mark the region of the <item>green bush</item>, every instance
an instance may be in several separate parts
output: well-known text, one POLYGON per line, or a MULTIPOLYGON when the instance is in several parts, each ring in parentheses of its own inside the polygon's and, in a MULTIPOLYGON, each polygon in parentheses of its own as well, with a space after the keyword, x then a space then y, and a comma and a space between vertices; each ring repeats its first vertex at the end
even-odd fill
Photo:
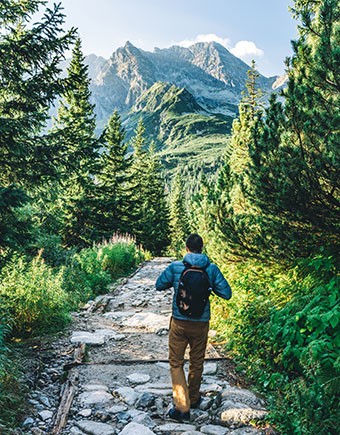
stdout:
POLYGON ((122 236, 114 235, 112 239, 92 248, 82 249, 79 253, 75 253, 67 264, 63 269, 63 286, 68 294, 72 295, 71 301, 74 308, 80 303, 85 301, 92 297, 106 293, 112 281, 133 271, 139 263, 149 255, 136 246, 134 239, 128 236, 122 236))
POLYGON ((338 392, 340 388, 340 274, 332 257, 319 256, 313 259, 299 261, 297 266, 288 270, 281 270, 248 263, 240 265, 228 275, 234 292, 231 301, 220 303, 217 299, 212 301, 214 308, 213 326, 219 330, 221 338, 228 341, 227 349, 233 354, 253 380, 266 395, 271 412, 271 420, 282 433, 303 434, 335 434, 340 420, 340 406, 338 392))
POLYGON ((0 278, 0 315, 6 315, 11 319, 13 326, 13 332, 20 335, 30 333, 36 331, 40 332, 56 330, 68 322, 68 297, 62 287, 62 271, 55 272, 51 267, 46 264, 39 254, 37 257, 29 261, 25 257, 15 258, 3 268, 0 278))
POLYGON ((129 243, 120 242, 116 243, 111 243, 103 245, 99 248, 99 255, 103 269, 108 271, 113 279, 129 273, 142 261, 143 257, 141 251, 139 251, 134 243, 129 243))
POLYGON ((109 284, 113 282, 110 275, 107 271, 103 270, 98 248, 94 248, 92 249, 84 249, 72 256, 66 265, 62 268, 63 278, 63 287, 69 296, 70 308, 76 309, 80 303, 86 301, 94 296, 107 292, 109 284))

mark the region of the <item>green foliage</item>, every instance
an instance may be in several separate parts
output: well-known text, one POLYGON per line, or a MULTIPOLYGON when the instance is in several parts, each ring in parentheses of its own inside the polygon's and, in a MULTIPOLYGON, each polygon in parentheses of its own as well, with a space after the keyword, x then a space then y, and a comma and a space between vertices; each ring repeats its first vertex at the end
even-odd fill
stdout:
POLYGON ((101 155, 100 162, 101 167, 98 176, 101 197, 100 201, 101 215, 98 224, 102 235, 106 238, 110 237, 113 233, 118 231, 124 233, 129 231, 131 227, 131 222, 129 221, 130 209, 132 208, 131 201, 133 194, 129 188, 131 181, 131 174, 132 156, 127 156, 128 142, 125 142, 125 132, 122 126, 119 114, 116 110, 109 120, 108 125, 103 136, 104 144, 104 150, 101 155))
POLYGON ((171 241, 170 243, 170 247, 173 252, 176 256, 180 256, 182 251, 185 246, 185 240, 189 233, 189 225, 186 207, 185 203, 185 199, 183 185, 179 171, 173 181, 170 199, 170 228, 171 232, 170 237, 171 241))
POLYGON ((297 256, 306 256, 315 251, 315 247, 332 246, 333 252, 338 252, 340 245, 339 233, 340 211, 340 187, 338 174, 340 169, 340 156, 339 151, 340 135, 339 131, 340 117, 339 111, 340 99, 339 87, 340 79, 340 6, 337 0, 308 1, 296 1, 295 15, 300 19, 298 40, 293 41, 294 56, 287 62, 289 81, 283 94, 284 105, 272 98, 264 120, 257 123, 249 150, 251 161, 249 172, 251 183, 247 192, 254 204, 261 212, 261 224, 264 242, 260 248, 265 249, 270 256, 275 258, 286 257, 293 259, 297 256))
POLYGON ((60 184, 52 193, 51 203, 60 197, 61 223, 61 228, 60 232, 65 246, 76 246, 87 247, 100 238, 99 220, 100 210, 100 199, 94 177, 98 174, 99 166, 99 149, 102 138, 95 138, 95 124, 94 106, 90 104, 89 80, 87 70, 82 52, 80 39, 77 39, 72 55, 72 59, 68 68, 67 87, 62 95, 63 99, 58 110, 58 117, 52 130, 58 142, 62 143, 64 155, 59 170, 61 174, 60 179, 60 184))
POLYGON ((139 248, 136 244, 135 240, 128 235, 123 236, 115 234, 109 241, 104 241, 99 245, 92 248, 86 248, 77 253, 72 256, 63 269, 63 287, 70 296, 72 308, 77 308, 80 302, 84 302, 91 298, 107 292, 110 284, 116 279, 122 276, 126 276, 135 269, 138 264, 146 258, 149 254, 139 248))
POLYGON ((80 303, 85 301, 95 296, 106 293, 109 285, 112 281, 110 274, 103 269, 99 255, 99 250, 96 248, 83 248, 80 252, 73 255, 62 270, 63 270, 63 287, 71 300, 72 308, 76 309, 80 303))
POLYGON ((23 400, 28 392, 28 387, 22 381, 22 367, 20 357, 11 353, 6 356, 0 364, 0 431, 4 434, 14 434, 16 433, 15 429, 22 424, 24 417, 28 412, 28 400, 23 400))
POLYGON ((67 296, 62 287, 62 271, 56 272, 44 262, 40 255, 30 261, 24 258, 15 258, 8 264, 3 269, 1 273, 0 292, 1 306, 0 310, 1 316, 7 315, 13 323, 13 333, 24 334, 34 331, 50 331, 57 330, 68 321, 67 308, 67 296))
POLYGON ((270 268, 249 262, 228 268, 228 277, 232 284, 234 296, 230 302, 221 304, 217 299, 213 300, 213 327, 219 328, 222 337, 228 341, 228 348, 242 363, 249 376, 256 382, 269 399, 269 404, 271 411, 271 421, 284 433, 304 434, 309 433, 336 434, 339 415, 339 399, 336 394, 340 385, 340 278, 339 269, 331 256, 319 256, 312 259, 301 260, 297 266, 288 270, 280 267, 270 268))
POLYGON ((136 130, 136 134, 132 140, 132 145, 134 149, 133 163, 131 170, 131 182, 130 187, 133 192, 132 202, 133 206, 129 217, 132 224, 132 232, 135 236, 138 244, 140 244, 147 250, 157 255, 161 254, 167 247, 169 243, 169 215, 168 206, 166 201, 164 184, 161 174, 161 166, 159 160, 154 151, 154 144, 152 143, 147 146, 147 141, 144 135, 145 129, 142 118, 140 121, 136 130))
POLYGON ((44 2, 39 0, 25 1, 5 0, 0 3, 0 79, 0 209, 0 252, 13 249, 25 248, 30 239, 29 235, 31 223, 20 212, 21 207, 29 201, 29 191, 48 179, 57 175, 56 163, 60 157, 60 148, 50 142, 50 135, 41 134, 47 120, 49 107, 64 88, 64 81, 59 78, 60 70, 58 65, 63 58, 64 51, 68 49, 75 36, 74 29, 67 33, 63 32, 62 27, 64 20, 60 5, 54 5, 53 9, 46 8, 44 16, 41 21, 31 25, 30 20, 44 2))

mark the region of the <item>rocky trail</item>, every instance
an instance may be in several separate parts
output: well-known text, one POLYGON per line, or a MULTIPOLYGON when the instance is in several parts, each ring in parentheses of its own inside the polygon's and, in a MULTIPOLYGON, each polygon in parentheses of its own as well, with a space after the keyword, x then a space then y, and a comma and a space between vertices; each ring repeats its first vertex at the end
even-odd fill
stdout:
MULTIPOLYGON (((60 336, 51 343, 40 344, 42 355, 31 382, 34 387, 30 396, 31 415, 25 420, 22 433, 37 435, 47 434, 102 435, 201 434, 219 435, 268 434, 274 432, 268 428, 259 428, 251 424, 262 419, 266 414, 263 400, 248 389, 238 387, 232 374, 227 372, 225 362, 211 344, 208 345, 201 389, 204 398, 199 409, 191 410, 191 420, 188 425, 168 420, 166 414, 172 403, 172 394, 167 351, 168 329, 171 310, 172 290, 157 293, 154 288, 155 280, 172 259, 166 258, 157 258, 144 264, 140 269, 113 292, 89 302, 80 313, 73 313, 74 322, 67 335, 60 336)), ((209 331, 212 337, 215 331, 209 331)))

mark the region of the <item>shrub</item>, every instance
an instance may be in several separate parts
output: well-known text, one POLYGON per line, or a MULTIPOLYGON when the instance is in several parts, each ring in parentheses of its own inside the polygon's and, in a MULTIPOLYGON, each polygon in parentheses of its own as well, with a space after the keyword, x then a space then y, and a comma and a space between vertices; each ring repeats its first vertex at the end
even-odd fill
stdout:
POLYGON ((215 309, 212 324, 228 342, 227 348, 241 364, 249 376, 266 394, 271 412, 271 419, 283 433, 302 434, 308 433, 335 434, 340 416, 339 396, 335 393, 340 389, 340 279, 339 270, 332 257, 319 256, 312 259, 298 261, 297 266, 288 270, 266 267, 248 262, 239 266, 229 275, 234 294, 231 301, 221 303, 217 300, 211 301, 215 309))
POLYGON ((94 296, 106 293, 113 280, 126 275, 134 269, 149 253, 145 252, 137 246, 134 239, 127 235, 119 235, 115 234, 109 241, 103 241, 100 245, 90 248, 82 249, 79 253, 75 253, 67 264, 63 269, 63 286, 67 292, 72 296, 72 306, 75 307, 81 302, 83 302, 94 296))
POLYGON ((70 308, 75 309, 80 303, 85 301, 94 296, 107 292, 109 285, 112 281, 110 274, 103 269, 99 255, 99 250, 95 248, 91 249, 88 248, 74 254, 62 269, 63 277, 63 287, 69 296, 70 308))
POLYGON ((3 268, 0 279, 0 297, 1 301, 0 310, 0 315, 6 315, 12 320, 14 333, 23 334, 40 331, 38 332, 57 330, 68 321, 67 309, 68 303, 67 295, 62 287, 62 271, 56 272, 44 262, 40 255, 31 260, 28 260, 24 257, 16 258, 12 259, 10 263, 3 268))
POLYGON ((142 249, 136 245, 134 238, 127 235, 121 236, 115 234, 108 242, 104 241, 99 247, 99 254, 104 271, 105 270, 109 271, 112 278, 116 278, 132 271, 141 261, 145 259, 145 254, 142 249))

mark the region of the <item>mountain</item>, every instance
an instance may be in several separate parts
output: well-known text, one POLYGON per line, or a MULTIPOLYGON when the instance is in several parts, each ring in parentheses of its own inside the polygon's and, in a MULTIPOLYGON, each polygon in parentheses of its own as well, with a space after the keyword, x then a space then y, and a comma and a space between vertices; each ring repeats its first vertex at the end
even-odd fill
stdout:
MULTIPOLYGON (((124 46, 117 49, 102 67, 98 75, 93 78, 93 83, 91 88, 97 112, 99 124, 103 125, 116 107, 120 112, 125 112, 133 107, 139 97, 157 82, 171 83, 190 92, 200 106, 211 113, 222 114, 236 117, 239 101, 244 90, 249 66, 229 52, 226 48, 216 42, 204 43, 197 43, 188 48, 176 46, 166 49, 155 48, 153 53, 139 49, 128 42, 124 46)), ((258 81, 261 88, 266 94, 273 91, 272 87, 277 77, 266 78, 260 74, 258 81)))
POLYGON ((127 138, 131 138, 141 116, 145 125, 149 140, 153 140, 161 158, 162 162, 170 176, 178 166, 185 166, 189 171, 203 168, 206 173, 215 170, 218 157, 222 155, 229 141, 228 134, 234 117, 221 114, 213 114, 205 110, 185 88, 179 88, 171 83, 157 82, 140 96, 131 110, 124 119, 124 126, 127 131, 127 138))
MULTIPOLYGON (((89 75, 91 79, 92 102, 95 106, 98 131, 101 131, 115 109, 121 114, 128 139, 132 136, 140 116, 144 121, 148 138, 154 142, 168 174, 172 174, 179 165, 191 174, 201 171, 214 172, 226 151, 228 146, 232 120, 237 116, 239 103, 246 88, 247 73, 250 67, 217 42, 197 43, 188 48, 176 46, 165 49, 155 48, 153 52, 145 51, 136 47, 128 41, 125 46, 117 49, 108 60, 94 55, 87 56, 85 60, 89 67, 89 75)), ((259 74, 258 83, 264 94, 265 100, 272 91, 278 92, 286 82, 284 77, 265 77, 259 74)))

